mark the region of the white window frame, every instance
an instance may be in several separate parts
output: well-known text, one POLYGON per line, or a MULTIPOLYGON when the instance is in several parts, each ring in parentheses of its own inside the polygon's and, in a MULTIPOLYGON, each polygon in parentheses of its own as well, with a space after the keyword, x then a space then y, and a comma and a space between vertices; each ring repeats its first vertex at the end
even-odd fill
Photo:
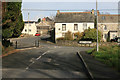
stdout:
POLYGON ((83 30, 86 30, 87 28, 87 23, 83 23, 83 30))
POLYGON ((66 31, 66 24, 62 24, 62 31, 66 31))
POLYGON ((78 24, 74 24, 74 31, 78 31, 78 24))

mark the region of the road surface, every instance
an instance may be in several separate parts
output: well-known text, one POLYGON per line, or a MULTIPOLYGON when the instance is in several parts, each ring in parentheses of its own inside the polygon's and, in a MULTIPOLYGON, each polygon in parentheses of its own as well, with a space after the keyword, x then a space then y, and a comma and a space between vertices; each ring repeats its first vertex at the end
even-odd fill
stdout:
MULTIPOLYGON (((2 59, 3 63, 2 62, 3 72, 3 78, 76 78, 86 80, 88 77, 85 71, 85 69, 81 61, 77 55, 75 54, 79 51, 85 51, 91 48, 83 47, 72 47, 58 46, 52 45, 45 43, 41 43, 41 46, 36 48, 31 48, 30 50, 26 50, 15 53, 5 57, 2 59)), ((25 42, 25 41, 30 44, 34 39, 35 38, 29 38, 25 39, 20 39, 20 40, 25 42)))

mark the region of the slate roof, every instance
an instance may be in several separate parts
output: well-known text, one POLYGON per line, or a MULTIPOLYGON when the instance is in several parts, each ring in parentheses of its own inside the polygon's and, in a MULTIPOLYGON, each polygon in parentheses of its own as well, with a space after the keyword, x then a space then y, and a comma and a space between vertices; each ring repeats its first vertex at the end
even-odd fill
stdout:
POLYGON ((109 14, 105 14, 103 15, 99 15, 98 18, 98 23, 118 23, 118 18, 120 21, 120 16, 116 15, 109 14))
POLYGON ((46 17, 46 21, 54 21, 48 17, 46 17))
POLYGON ((36 24, 37 27, 42 26, 50 26, 50 23, 46 21, 42 21, 44 22, 40 22, 36 24))
POLYGON ((94 22, 94 14, 93 14, 90 12, 60 12, 60 13, 56 15, 55 22, 56 23, 75 23, 88 22, 94 22))

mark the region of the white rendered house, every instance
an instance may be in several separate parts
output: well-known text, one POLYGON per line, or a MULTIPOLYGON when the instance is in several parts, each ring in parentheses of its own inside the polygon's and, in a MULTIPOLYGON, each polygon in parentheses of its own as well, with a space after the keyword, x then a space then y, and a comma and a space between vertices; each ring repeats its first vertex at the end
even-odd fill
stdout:
POLYGON ((79 32, 84 32, 85 29, 92 28, 90 29, 94 28, 94 10, 90 11, 92 12, 60 12, 58 11, 56 16, 55 23, 55 41, 57 39, 65 36, 65 33, 69 31, 73 33, 73 34, 79 32))
POLYGON ((22 32, 22 34, 34 35, 33 36, 37 33, 37 30, 35 22, 29 21, 30 22, 25 22, 24 28, 22 32))

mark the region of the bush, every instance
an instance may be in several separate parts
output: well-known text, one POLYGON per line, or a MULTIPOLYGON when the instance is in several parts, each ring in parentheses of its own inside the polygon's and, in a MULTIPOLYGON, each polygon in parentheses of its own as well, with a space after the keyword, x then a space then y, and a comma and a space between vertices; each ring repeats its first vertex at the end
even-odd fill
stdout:
MULTIPOLYGON (((86 30, 85 29, 82 39, 83 40, 90 41, 88 40, 95 42, 97 41, 97 33, 96 29, 90 29, 90 28, 86 30)), ((98 35, 99 42, 101 39, 101 34, 99 30, 98 35)))
POLYGON ((56 39, 59 41, 60 40, 65 40, 64 37, 61 37, 56 39))
POLYGON ((63 39, 68 40, 73 40, 73 36, 71 32, 69 30, 66 34, 65 32, 65 38, 63 39))
POLYGON ((74 36, 76 40, 80 40, 83 36, 83 31, 82 33, 78 32, 73 34, 75 35, 74 36))

